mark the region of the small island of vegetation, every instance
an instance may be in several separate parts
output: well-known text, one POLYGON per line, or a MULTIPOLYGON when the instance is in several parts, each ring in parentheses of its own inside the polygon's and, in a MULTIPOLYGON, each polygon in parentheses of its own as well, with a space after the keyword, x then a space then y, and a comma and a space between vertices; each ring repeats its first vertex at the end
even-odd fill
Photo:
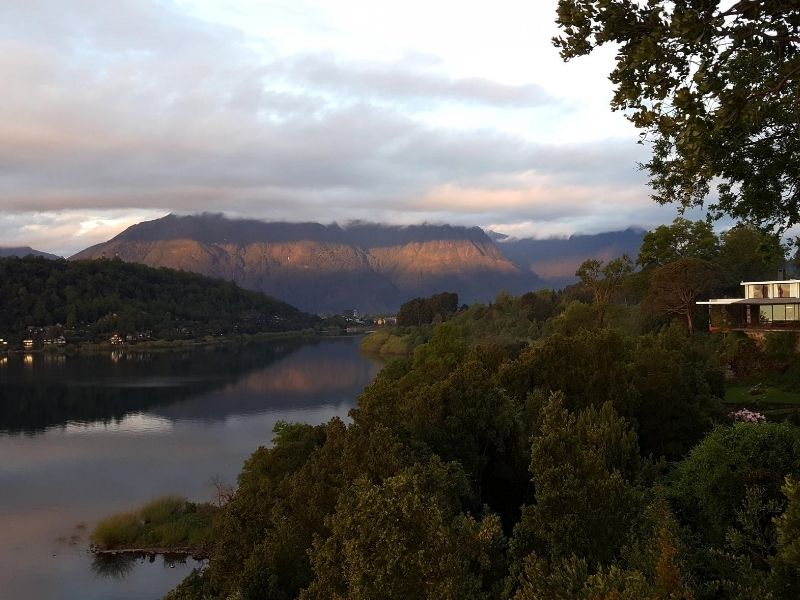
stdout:
POLYGON ((91 535, 92 548, 95 553, 128 553, 147 554, 168 552, 173 553, 183 553, 199 558, 206 558, 211 548, 211 523, 217 509, 214 505, 203 503, 191 503, 184 498, 173 496, 165 496, 151 501, 134 511, 112 515, 101 520, 95 527, 91 535))

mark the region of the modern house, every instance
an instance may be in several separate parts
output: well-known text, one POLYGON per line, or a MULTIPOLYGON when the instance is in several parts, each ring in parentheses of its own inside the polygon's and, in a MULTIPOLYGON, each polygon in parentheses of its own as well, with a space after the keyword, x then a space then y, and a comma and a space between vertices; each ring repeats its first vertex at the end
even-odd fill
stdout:
POLYGON ((744 298, 711 299, 697 304, 709 306, 710 323, 709 330, 713 332, 738 331, 800 331, 800 279, 781 279, 769 281, 743 282, 744 298))

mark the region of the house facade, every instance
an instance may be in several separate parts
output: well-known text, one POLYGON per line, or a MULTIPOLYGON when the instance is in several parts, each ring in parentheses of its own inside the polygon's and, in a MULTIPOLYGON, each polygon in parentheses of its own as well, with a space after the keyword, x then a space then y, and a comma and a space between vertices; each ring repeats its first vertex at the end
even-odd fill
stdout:
POLYGON ((709 330, 713 332, 736 331, 800 331, 800 280, 796 279, 767 281, 742 282, 744 298, 713 299, 696 304, 709 306, 709 330))

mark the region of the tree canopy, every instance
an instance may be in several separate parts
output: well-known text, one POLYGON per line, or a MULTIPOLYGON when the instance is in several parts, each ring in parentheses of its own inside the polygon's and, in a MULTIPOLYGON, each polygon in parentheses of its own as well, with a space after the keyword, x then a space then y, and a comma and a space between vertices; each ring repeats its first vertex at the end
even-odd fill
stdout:
POLYGON ((714 185, 718 198, 708 206, 713 216, 727 215, 763 226, 789 227, 800 222, 800 28, 800 2, 796 0, 613 0, 559 0, 557 19, 563 33, 553 41, 565 60, 591 53, 595 48, 607 44, 617 45, 616 65, 609 77, 616 87, 611 108, 624 111, 654 150, 647 165, 656 202, 679 204, 683 209, 703 205, 714 185))
POLYGON ((280 331, 314 326, 320 320, 285 303, 261 293, 242 289, 235 284, 195 274, 108 259, 72 261, 28 257, 0 259, 0 337, 20 336, 28 326, 38 327, 61 326, 66 329, 82 331, 84 339, 116 332, 121 334, 152 329, 153 337, 172 338, 180 328, 190 330, 194 335, 280 331))

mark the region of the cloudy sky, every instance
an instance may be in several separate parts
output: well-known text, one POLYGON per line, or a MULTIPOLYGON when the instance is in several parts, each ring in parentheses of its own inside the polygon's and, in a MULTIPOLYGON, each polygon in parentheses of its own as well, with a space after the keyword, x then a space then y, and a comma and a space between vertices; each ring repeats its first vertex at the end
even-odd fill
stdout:
POLYGON ((556 0, 402 0, 3 0, 0 10, 0 182, 0 245, 28 245, 66 255, 116 234, 130 224, 166 214, 211 211, 272 220, 443 222, 484 226, 513 235, 544 237, 658 224, 673 219, 675 207, 659 207, 649 200, 645 177, 635 166, 648 156, 631 124, 609 110, 611 49, 564 65, 552 44, 556 0))

